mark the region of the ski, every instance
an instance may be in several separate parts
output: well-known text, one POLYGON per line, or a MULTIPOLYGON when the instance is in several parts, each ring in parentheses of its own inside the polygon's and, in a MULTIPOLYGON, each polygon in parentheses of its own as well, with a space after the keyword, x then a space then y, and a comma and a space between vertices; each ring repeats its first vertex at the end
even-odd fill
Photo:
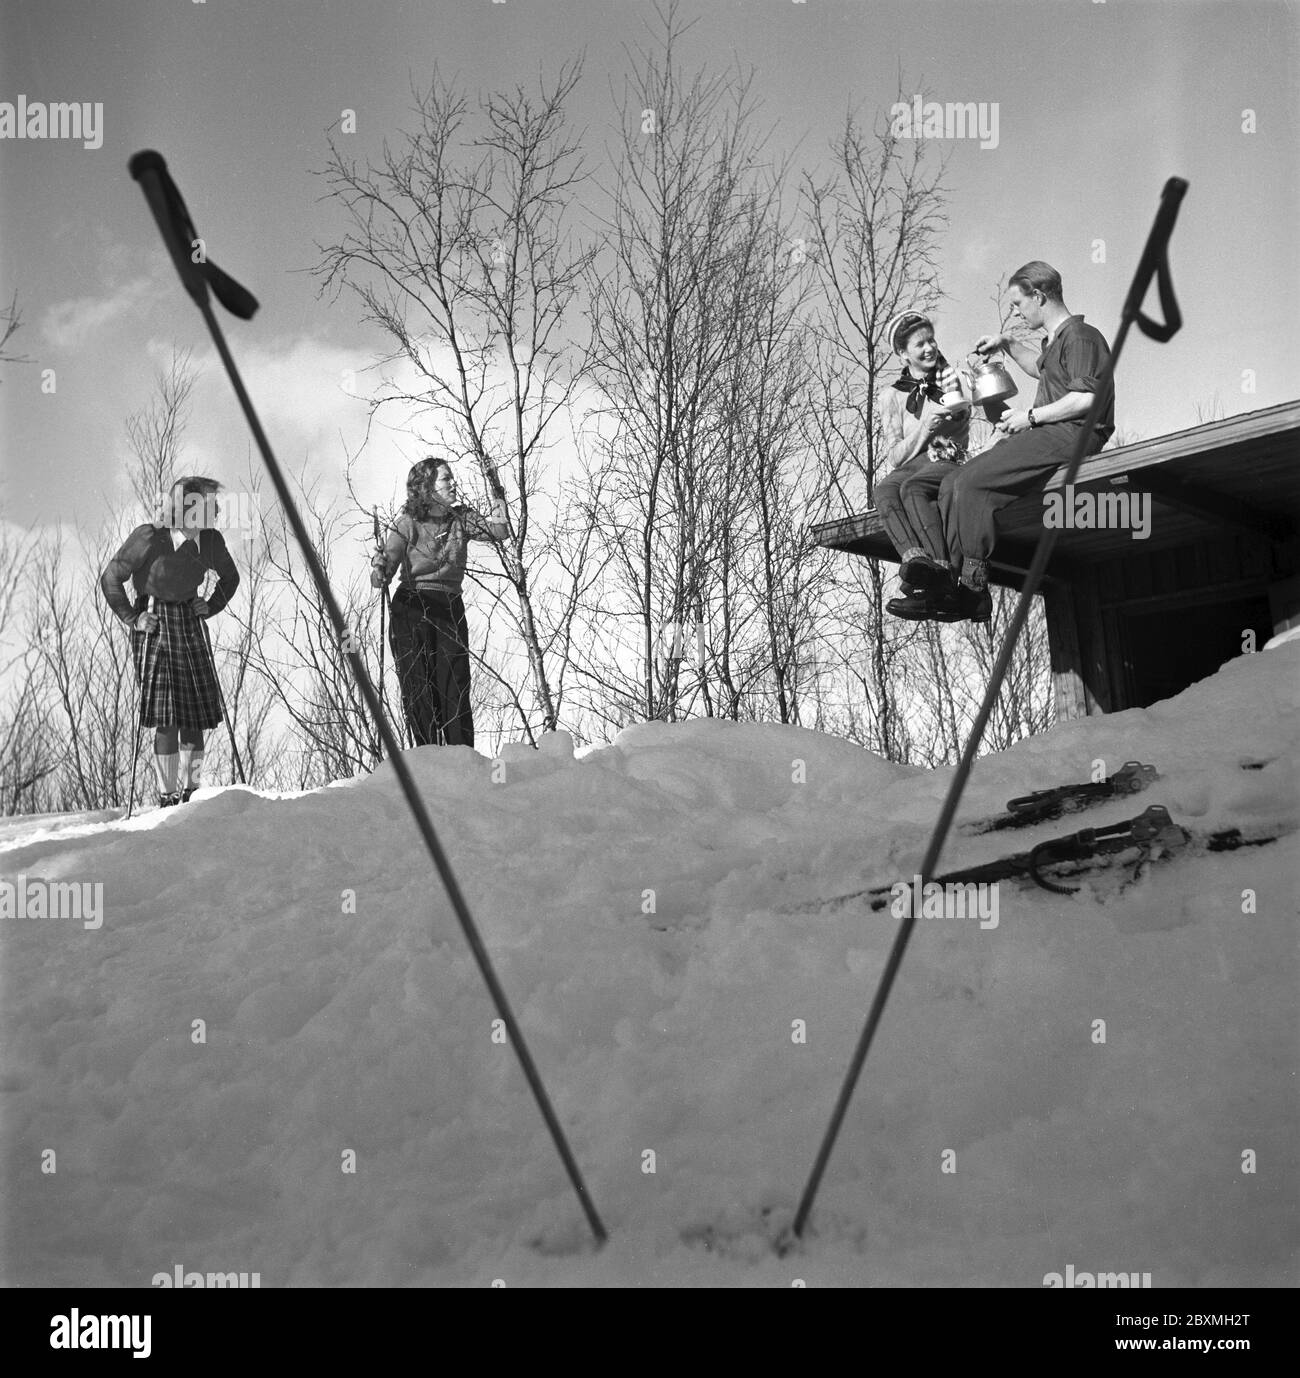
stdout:
MULTIPOLYGON (((997 883, 1005 880, 1030 882, 1053 893, 1073 894, 1081 887, 1063 882, 1110 864, 1113 857, 1134 852, 1132 881, 1138 878, 1148 863, 1186 854, 1215 853, 1271 843, 1286 829, 1278 829, 1248 836, 1236 827, 1201 835, 1175 822, 1164 805, 1153 805, 1134 817, 1105 827, 1089 828, 1058 838, 1044 840, 1031 849, 933 877, 932 882, 940 885, 997 883)), ((819 912, 866 900, 872 910, 879 911, 889 903, 897 885, 893 882, 797 906, 790 912, 819 912)))
POLYGON ((1083 810, 1109 799, 1141 792, 1160 778, 1156 767, 1136 761, 1128 761, 1104 781, 1068 785, 1037 791, 1007 801, 1007 813, 959 826, 958 831, 965 835, 980 835, 992 831, 1029 826, 1083 810))

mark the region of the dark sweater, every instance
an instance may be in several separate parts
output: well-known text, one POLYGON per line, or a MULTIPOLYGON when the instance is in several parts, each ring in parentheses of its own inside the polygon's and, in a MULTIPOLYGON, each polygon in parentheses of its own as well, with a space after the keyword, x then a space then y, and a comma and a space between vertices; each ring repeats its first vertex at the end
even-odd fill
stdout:
POLYGON ((206 527, 199 532, 197 545, 191 536, 174 550, 170 527, 145 524, 135 529, 108 563, 101 578, 101 589, 114 615, 130 626, 152 596, 163 602, 188 602, 196 597, 208 570, 215 570, 219 581, 207 600, 210 616, 225 608, 239 585, 239 573, 218 530, 206 527), (134 600, 128 599, 124 586, 129 578, 133 586, 134 600))

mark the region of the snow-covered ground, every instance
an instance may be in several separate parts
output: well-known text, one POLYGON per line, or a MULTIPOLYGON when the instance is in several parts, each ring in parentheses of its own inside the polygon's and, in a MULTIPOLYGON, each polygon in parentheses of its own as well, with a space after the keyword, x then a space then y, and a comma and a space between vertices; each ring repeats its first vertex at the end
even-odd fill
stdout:
MULTIPOLYGON (((563 734, 494 763, 461 748, 408 755, 612 1239, 598 1255, 511 1050, 493 1039, 494 1012, 389 771, 292 798, 238 788, 206 790, 186 807, 137 817, 12 819, 0 827, 0 871, 9 879, 103 883, 102 921, 5 917, 0 1122, 4 1152, 4 1282, 144 1286, 160 1271, 257 1271, 262 1285, 779 1285, 1034 1285, 1064 1269, 1150 1272, 1153 1286, 1296 1284, 1300 1174, 1295 841, 1155 865, 1138 884, 1068 897, 1002 886, 997 927, 954 919, 921 919, 822 1189, 805 1248, 780 1259, 762 1232, 790 1219, 898 921, 859 904, 810 911, 805 901, 912 874, 949 775, 894 766, 840 740, 777 725, 641 725, 576 760, 563 734)), ((1147 793, 1025 832, 953 837, 941 871, 1161 803, 1191 829, 1296 827, 1299 644, 1240 659, 1166 704, 1066 725, 978 763, 960 817, 994 814, 1011 797, 1142 759, 1164 775, 1147 793)))

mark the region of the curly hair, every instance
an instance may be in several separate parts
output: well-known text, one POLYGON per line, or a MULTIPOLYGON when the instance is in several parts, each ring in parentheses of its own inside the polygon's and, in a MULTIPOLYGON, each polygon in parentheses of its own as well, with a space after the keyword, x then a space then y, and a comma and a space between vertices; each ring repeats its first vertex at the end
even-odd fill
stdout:
POLYGON ((435 495, 434 487, 440 470, 445 469, 450 473, 451 467, 449 461, 442 457, 429 455, 412 465, 407 476, 407 496, 402 511, 417 520, 429 520, 446 512, 446 504, 435 495))

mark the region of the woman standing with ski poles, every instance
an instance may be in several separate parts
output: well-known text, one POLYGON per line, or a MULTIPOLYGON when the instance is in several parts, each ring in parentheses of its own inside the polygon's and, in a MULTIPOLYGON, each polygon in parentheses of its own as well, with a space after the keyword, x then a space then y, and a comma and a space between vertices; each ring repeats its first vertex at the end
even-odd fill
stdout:
POLYGON ((160 524, 147 523, 134 529, 103 571, 100 587, 112 611, 130 630, 134 668, 140 688, 139 727, 155 727, 154 760, 161 807, 187 802, 200 783, 205 731, 217 726, 225 716, 210 644, 202 620, 223 610, 239 585, 239 574, 216 525, 218 482, 202 476, 186 476, 173 483, 160 524), (207 600, 198 595, 209 569, 217 574, 217 584, 207 600), (123 585, 130 579, 135 597, 129 599, 123 585))
POLYGON ((474 745, 474 732, 470 698, 470 669, 467 622, 461 591, 469 540, 502 541, 509 533, 503 504, 499 501, 489 520, 471 506, 460 503, 449 461, 430 455, 412 466, 407 477, 407 498, 402 511, 389 528, 384 545, 372 558, 371 585, 383 589, 400 567, 402 580, 391 602, 389 632, 406 721, 416 745, 474 745))

